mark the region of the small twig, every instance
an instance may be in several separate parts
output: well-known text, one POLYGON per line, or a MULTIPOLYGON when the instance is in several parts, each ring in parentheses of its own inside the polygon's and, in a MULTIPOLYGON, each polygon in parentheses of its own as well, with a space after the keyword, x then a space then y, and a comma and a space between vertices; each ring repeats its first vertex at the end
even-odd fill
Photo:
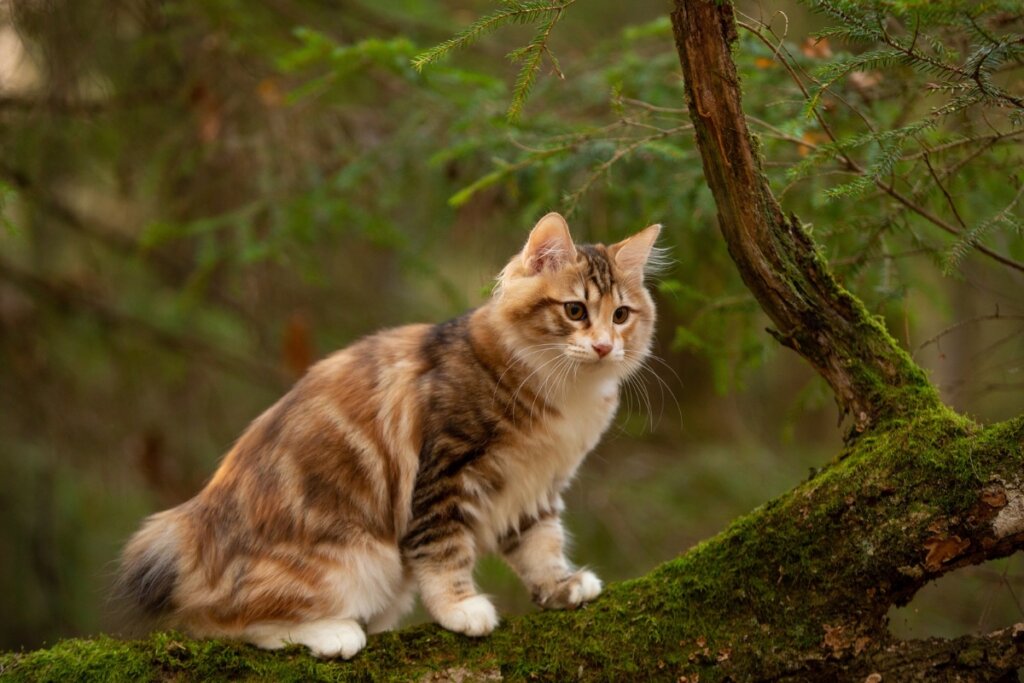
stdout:
POLYGON ((607 173, 612 167, 617 162, 640 147, 651 142, 675 135, 686 130, 693 130, 693 124, 685 124, 669 129, 662 129, 654 128, 659 131, 652 135, 637 139, 629 145, 618 148, 612 156, 604 162, 597 166, 578 188, 566 198, 568 212, 573 212, 583 194, 585 194, 597 179, 607 173))
POLYGON ((684 116, 688 115, 688 111, 683 108, 678 108, 659 106, 641 100, 625 97, 619 98, 624 103, 653 112, 662 113, 676 114, 684 116))
POLYGON ((1006 315, 999 313, 998 308, 994 314, 973 317, 959 322, 943 330, 934 336, 921 343, 913 352, 912 357, 916 358, 917 354, 930 345, 938 343, 944 337, 966 326, 989 320, 1024 321, 1024 315, 1006 315))
POLYGON ((943 194, 950 209, 962 229, 967 230, 967 226, 960 213, 952 197, 948 191, 931 163, 930 157, 926 152, 923 157, 923 160, 937 186, 943 194))
MULTIPOLYGON (((962 236, 962 231, 929 211, 922 206, 898 192, 893 185, 885 182, 878 177, 872 180, 877 187, 897 201, 924 219, 945 231, 958 237, 962 236)), ((863 176, 867 176, 867 171, 859 164, 840 146, 836 135, 816 107, 811 112, 832 143, 837 146, 839 156, 849 169, 863 176)), ((775 56, 786 69, 805 97, 809 98, 809 92, 790 64, 781 55, 767 38, 755 27, 738 20, 737 24, 754 34, 774 51, 775 56)), ((994 251, 982 245, 978 244, 973 247, 978 251, 1004 265, 1024 273, 1024 264, 994 251)))

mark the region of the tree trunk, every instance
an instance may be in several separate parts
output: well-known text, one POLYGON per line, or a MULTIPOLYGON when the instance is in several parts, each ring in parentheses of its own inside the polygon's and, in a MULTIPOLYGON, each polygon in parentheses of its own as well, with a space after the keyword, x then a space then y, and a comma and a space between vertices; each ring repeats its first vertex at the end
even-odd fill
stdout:
POLYGON ((49 650, 0 657, 0 673, 15 678, 76 680, 84 676, 199 680, 252 677, 315 680, 674 680, 1010 681, 1024 664, 1024 624, 990 634, 949 640, 895 641, 888 633, 885 614, 892 605, 906 604, 924 584, 959 567, 1009 555, 1024 545, 1024 416, 985 429, 945 407, 923 373, 854 296, 838 285, 795 216, 785 216, 769 188, 743 118, 738 79, 730 50, 736 35, 731 6, 707 0, 676 0, 672 16, 690 110, 708 182, 717 203, 722 233, 744 280, 777 328, 772 335, 807 359, 832 387, 840 408, 854 417, 847 445, 834 462, 785 495, 734 521, 727 530, 637 580, 610 586, 598 601, 575 612, 545 612, 510 619, 491 637, 474 641, 428 625, 371 638, 367 649, 352 662, 319 662, 296 650, 286 654, 264 653, 238 644, 190 641, 172 634, 156 634, 146 641, 69 640, 49 650))

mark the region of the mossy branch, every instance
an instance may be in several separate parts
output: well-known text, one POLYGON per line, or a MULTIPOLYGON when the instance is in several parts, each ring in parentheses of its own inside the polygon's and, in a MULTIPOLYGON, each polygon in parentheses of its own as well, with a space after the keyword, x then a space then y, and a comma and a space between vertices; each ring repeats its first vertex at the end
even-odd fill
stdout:
POLYGON ((636 680, 754 680, 863 680, 868 673, 880 673, 884 680, 976 680, 996 680, 1024 664, 1024 626, 984 637, 942 641, 895 642, 888 634, 884 616, 892 605, 905 603, 921 586, 958 567, 1008 555, 1024 546, 1024 418, 982 429, 941 407, 857 440, 829 466, 787 494, 738 519, 723 532, 641 578, 612 586, 595 602, 577 611, 536 613, 507 619, 491 637, 471 640, 429 624, 371 638, 368 647, 352 661, 318 661, 298 648, 274 654, 236 643, 191 640, 174 633, 161 633, 137 642, 106 638, 64 641, 47 650, 0 656, 0 679, 15 681, 123 681, 301 680, 305 681, 636 680), (943 653, 947 668, 937 668, 927 653, 943 653))
POLYGON ((837 283, 816 245, 795 216, 785 214, 772 193, 750 135, 742 107, 740 84, 731 50, 737 34, 731 4, 706 1, 676 0, 672 18, 676 45, 682 67, 687 100, 706 179, 716 202, 722 234, 744 281, 777 328, 772 334, 783 344, 797 351, 829 382, 842 412, 853 415, 854 435, 889 421, 940 405, 937 394, 925 376, 861 302, 837 283))

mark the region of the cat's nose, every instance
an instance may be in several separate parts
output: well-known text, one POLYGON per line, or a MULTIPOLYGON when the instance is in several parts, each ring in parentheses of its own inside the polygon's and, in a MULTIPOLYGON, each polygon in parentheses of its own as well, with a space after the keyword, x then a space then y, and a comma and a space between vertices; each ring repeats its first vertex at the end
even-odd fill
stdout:
POLYGON ((592 347, 597 354, 599 358, 605 357, 613 349, 612 344, 605 342, 599 342, 597 343, 592 343, 592 347))

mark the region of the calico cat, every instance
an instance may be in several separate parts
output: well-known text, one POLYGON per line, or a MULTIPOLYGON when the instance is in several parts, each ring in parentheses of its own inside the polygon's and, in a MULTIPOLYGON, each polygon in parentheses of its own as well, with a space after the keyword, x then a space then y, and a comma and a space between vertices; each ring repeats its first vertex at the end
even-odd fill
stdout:
POLYGON ((656 311, 643 279, 660 226, 654 225, 615 245, 574 245, 563 217, 551 212, 535 225, 525 246, 502 270, 492 298, 478 309, 440 325, 411 325, 371 335, 316 364, 296 386, 248 427, 196 498, 148 518, 123 551, 120 581, 121 592, 137 607, 195 635, 238 638, 270 650, 297 642, 322 657, 353 657, 366 643, 365 633, 391 629, 410 608, 417 589, 429 614, 444 628, 476 637, 490 633, 499 621, 493 604, 478 592, 472 576, 476 557, 484 552, 499 551, 544 608, 574 608, 597 597, 603 584, 592 572, 574 567, 565 556, 561 493, 609 424, 617 408, 619 383, 639 368, 650 350, 656 311))

